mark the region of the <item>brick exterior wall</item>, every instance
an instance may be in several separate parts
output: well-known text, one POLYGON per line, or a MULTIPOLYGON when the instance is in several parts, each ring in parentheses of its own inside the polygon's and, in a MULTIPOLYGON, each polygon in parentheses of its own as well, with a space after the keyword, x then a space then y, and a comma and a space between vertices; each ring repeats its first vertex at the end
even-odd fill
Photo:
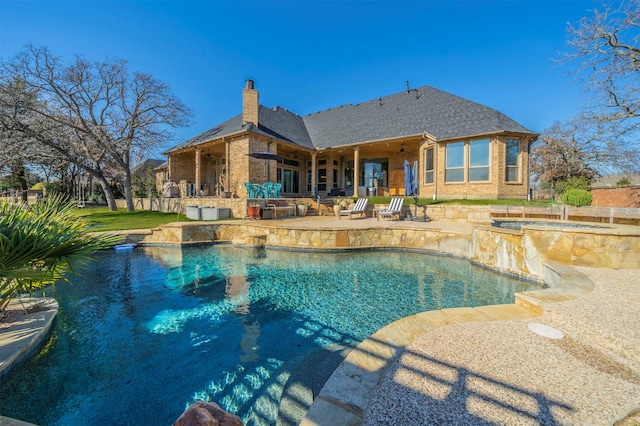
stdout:
MULTIPOLYGON (((529 136, 519 137, 499 134, 490 139, 489 182, 468 182, 469 139, 459 141, 465 142, 465 181, 457 183, 445 182, 446 154, 447 143, 442 142, 435 145, 435 183, 424 185, 424 151, 429 145, 428 139, 419 136, 364 144, 360 146, 360 159, 373 158, 389 158, 389 177, 393 173, 394 181, 380 191, 378 195, 399 195, 404 193, 404 188, 397 185, 403 164, 395 164, 399 160, 410 159, 412 164, 417 155, 419 166, 420 197, 431 197, 435 194, 440 199, 496 199, 501 198, 526 199, 528 194, 529 136), (517 182, 506 182, 505 152, 507 138, 518 138, 520 142, 519 169, 521 180, 517 182)), ((169 160, 169 179, 174 182, 195 183, 195 149, 202 149, 200 165, 200 182, 205 195, 216 195, 216 182, 212 182, 215 168, 218 178, 226 166, 225 190, 233 192, 236 197, 247 197, 245 182, 259 183, 277 181, 277 162, 248 157, 249 152, 271 152, 277 154, 279 141, 252 133, 252 126, 246 126, 246 132, 235 137, 206 141, 183 152, 172 154, 169 160), (227 159, 224 166, 218 162, 223 158, 227 159)), ((320 150, 317 160, 327 160, 326 166, 317 165, 316 170, 327 169, 326 193, 335 187, 345 187, 344 162, 354 160, 353 147, 320 150), (337 170, 338 181, 333 183, 333 170, 337 170)), ((244 124, 251 123, 258 126, 259 95, 252 80, 247 80, 243 91, 242 119, 244 124)), ((300 159, 299 176, 299 193, 289 195, 304 195, 307 191, 307 166, 310 150, 300 147, 304 154, 300 159)), ((354 176, 353 190, 357 194, 359 176, 354 176)))
POLYGON ((244 125, 250 122, 257 126, 258 124, 259 94, 257 90, 253 89, 253 81, 247 79, 247 87, 242 91, 243 95, 243 125, 244 125))
POLYGON ((520 139, 520 167, 519 172, 522 179, 518 182, 505 182, 506 168, 506 141, 508 137, 499 136, 491 139, 490 148, 490 168, 489 175, 491 179, 487 182, 468 182, 468 163, 469 145, 465 144, 465 182, 445 182, 446 160, 446 144, 440 143, 435 148, 435 184, 424 184, 424 150, 431 146, 427 140, 421 142, 419 166, 423 169, 419 172, 421 177, 420 197, 432 197, 435 191, 438 199, 497 199, 501 198, 526 199, 528 190, 528 141, 520 139))
POLYGON ((640 208, 640 187, 636 186, 637 187, 603 188, 591 189, 592 199, 591 206, 604 207, 638 208, 640 208))

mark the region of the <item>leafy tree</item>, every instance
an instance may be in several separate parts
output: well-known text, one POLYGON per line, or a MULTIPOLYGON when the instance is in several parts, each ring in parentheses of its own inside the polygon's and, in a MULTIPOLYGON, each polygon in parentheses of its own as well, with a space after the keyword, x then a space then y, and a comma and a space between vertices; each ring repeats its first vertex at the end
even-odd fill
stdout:
POLYGON ((131 193, 131 159, 138 155, 168 141, 172 137, 171 129, 187 125, 191 116, 191 111, 174 96, 167 85, 144 73, 130 72, 125 60, 110 60, 91 62, 79 56, 67 64, 43 47, 39 48, 29 45, 12 60, 2 63, 0 78, 0 123, 38 145, 47 146, 92 175, 101 185, 110 209, 117 209, 114 195, 111 189, 109 175, 118 174, 123 176, 125 196, 128 210, 134 209, 131 193))
POLYGON ((158 197, 159 195, 156 185, 156 175, 155 170, 151 168, 147 168, 136 173, 135 172, 133 178, 134 192, 137 197, 158 197))
POLYGON ((566 181, 572 178, 584 178, 588 183, 596 176, 596 172, 591 165, 596 161, 598 149, 594 149, 594 141, 582 132, 578 122, 574 121, 567 123, 557 123, 540 136, 539 140, 532 150, 531 155, 531 173, 536 180, 555 186, 558 182, 566 181))
POLYGON ((50 196, 42 202, 29 207, 13 204, 6 201, 0 202, 0 313, 13 297, 26 293, 32 294, 35 290, 64 278, 65 272, 69 271, 72 263, 80 262, 97 250, 106 247, 115 241, 115 236, 88 236, 85 230, 86 224, 77 216, 74 203, 69 202, 58 196, 50 196))

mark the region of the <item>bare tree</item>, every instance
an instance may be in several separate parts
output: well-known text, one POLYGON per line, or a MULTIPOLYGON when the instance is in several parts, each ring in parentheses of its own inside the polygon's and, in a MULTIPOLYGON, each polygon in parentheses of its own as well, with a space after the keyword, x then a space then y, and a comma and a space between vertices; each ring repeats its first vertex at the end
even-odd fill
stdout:
MULTIPOLYGON (((580 119, 565 123, 556 123, 542 134, 531 153, 531 172, 535 179, 544 182, 554 185, 558 182, 573 178, 583 177, 589 180, 593 179, 596 175, 594 168, 590 165, 598 162, 599 143, 587 134, 583 133, 580 119)), ((608 155, 605 150, 599 155, 608 155)))
POLYGON ((130 73, 125 60, 107 60, 100 62, 90 62, 79 56, 66 65, 46 48, 39 48, 29 45, 12 60, 1 65, 0 86, 7 88, 17 81, 24 83, 24 93, 36 95, 36 101, 27 103, 29 121, 5 118, 5 124, 26 135, 30 138, 57 151, 92 175, 102 186, 110 209, 116 210, 115 198, 107 175, 116 173, 123 175, 125 196, 128 210, 134 209, 131 191, 131 159, 138 153, 149 150, 168 141, 172 135, 171 129, 187 125, 191 116, 191 111, 173 95, 167 85, 155 79, 151 75, 137 72, 130 73))
POLYGON ((637 158, 640 153, 640 144, 638 140, 640 125, 640 29, 640 0, 627 0, 613 4, 603 3, 601 7, 593 10, 592 16, 584 18, 574 25, 569 25, 568 32, 570 38, 568 42, 572 49, 561 59, 564 63, 576 66, 574 70, 580 84, 584 89, 587 95, 585 107, 582 116, 582 126, 591 128, 590 132, 610 151, 609 158, 616 156, 615 161, 592 165, 628 171, 638 170, 638 164, 628 161, 629 158, 637 158))

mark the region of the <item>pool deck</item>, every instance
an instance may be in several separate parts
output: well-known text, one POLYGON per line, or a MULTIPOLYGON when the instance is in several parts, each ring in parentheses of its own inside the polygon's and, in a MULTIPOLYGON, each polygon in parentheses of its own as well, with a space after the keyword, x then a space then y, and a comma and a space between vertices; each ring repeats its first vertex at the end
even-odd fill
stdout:
MULTIPOLYGON (((301 425, 484 424, 612 424, 640 407, 640 310, 638 269, 616 270, 600 268, 562 267, 559 275, 565 275, 565 285, 535 295, 542 310, 541 314, 515 304, 431 311, 398 320, 363 341, 334 372, 314 401, 301 425), (540 324, 552 327, 537 334, 540 324), (562 332, 562 338, 554 338, 553 331, 562 332)), ((456 222, 413 222, 366 219, 341 219, 326 217, 308 217, 293 219, 264 220, 263 224, 286 228, 288 224, 308 228, 411 227, 472 233, 472 225, 456 222)), ((0 355, 16 342, 5 329, 0 335, 0 355)), ((38 338, 24 340, 21 354, 38 345, 38 338)), ((30 336, 46 336, 46 332, 36 333, 38 322, 28 325, 30 336)), ((0 425, 24 424, 0 417, 0 425)), ((640 417, 637 412, 627 425, 639 424, 640 417)), ((4 365, 0 358, 0 376, 4 365)))

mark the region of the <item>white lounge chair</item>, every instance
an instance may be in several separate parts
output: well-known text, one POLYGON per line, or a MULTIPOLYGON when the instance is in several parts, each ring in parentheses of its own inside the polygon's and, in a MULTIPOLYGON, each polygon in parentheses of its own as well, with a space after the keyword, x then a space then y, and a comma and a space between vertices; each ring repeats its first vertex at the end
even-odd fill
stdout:
POLYGON ((366 215, 366 211, 365 211, 368 203, 368 199, 366 198, 362 198, 358 199, 355 205, 352 209, 346 210, 340 210, 339 215, 339 220, 344 214, 344 216, 348 215, 350 219, 353 214, 361 214, 366 215))
POLYGON ((397 216, 399 220, 402 210, 404 201, 404 197, 393 197, 390 202, 389 208, 381 210, 377 212, 377 216, 378 220, 382 217, 389 217, 393 219, 394 216, 397 216))

